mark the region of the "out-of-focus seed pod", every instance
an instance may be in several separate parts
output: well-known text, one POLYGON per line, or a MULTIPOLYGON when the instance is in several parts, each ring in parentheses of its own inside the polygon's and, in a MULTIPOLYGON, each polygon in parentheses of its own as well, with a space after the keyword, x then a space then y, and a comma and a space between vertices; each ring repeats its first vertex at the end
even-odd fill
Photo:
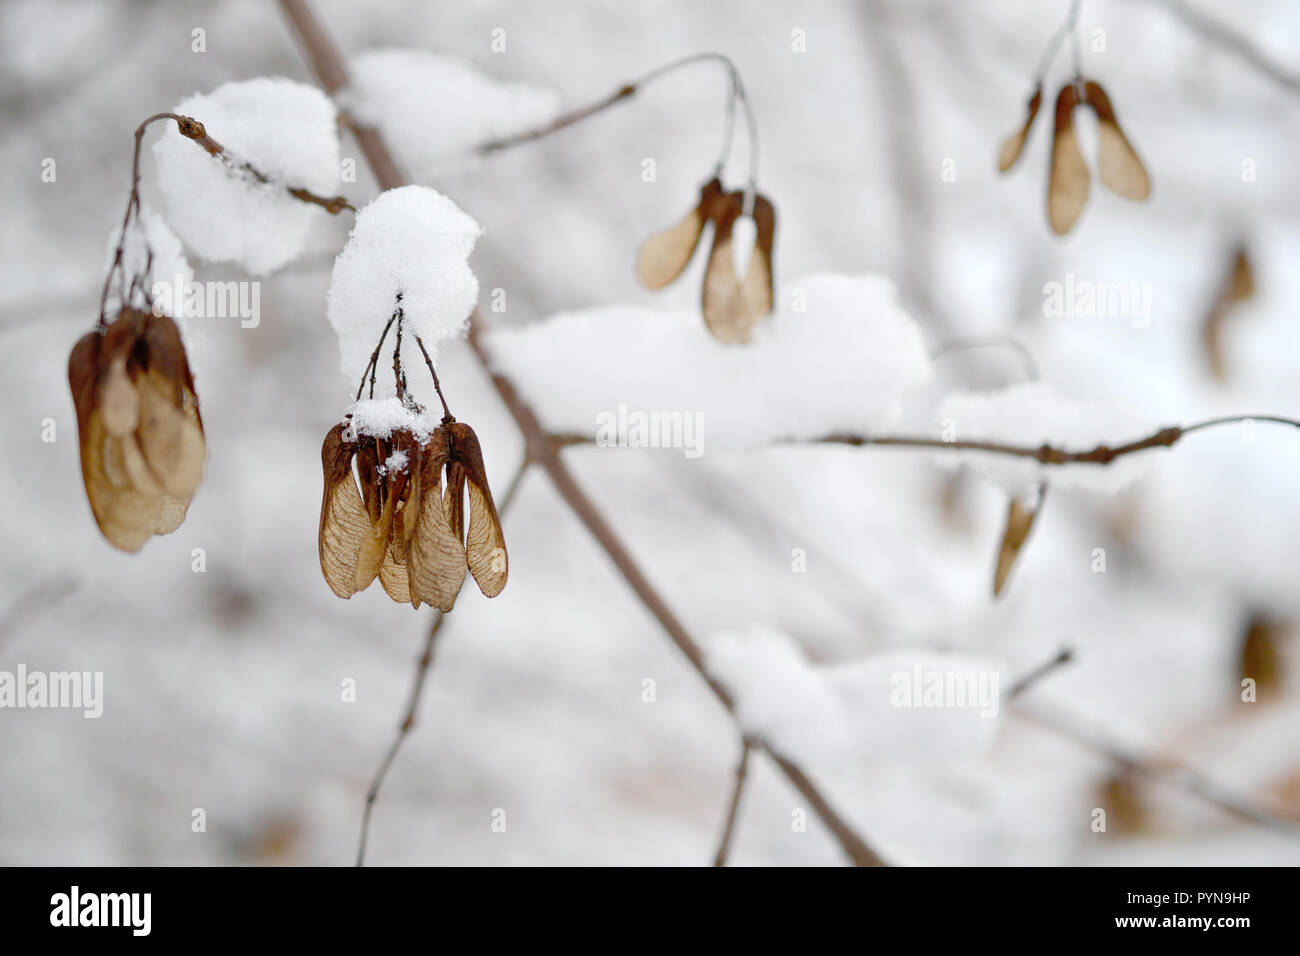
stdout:
POLYGON ((773 252, 776 223, 775 207, 764 195, 754 193, 751 217, 755 225, 755 241, 743 277, 737 276, 733 258, 733 226, 745 213, 745 193, 724 191, 717 177, 703 185, 697 206, 675 225, 650 237, 640 248, 637 267, 638 280, 647 288, 659 290, 681 276, 696 252, 706 225, 712 225, 713 233, 701 297, 701 308, 708 329, 715 338, 726 343, 747 343, 757 321, 772 312, 774 304, 773 252))
POLYGON ((646 289, 658 290, 672 283, 683 273, 693 257, 705 226, 710 219, 714 205, 723 194, 721 182, 715 177, 702 186, 697 205, 682 219, 670 227, 649 237, 642 245, 638 253, 637 278, 646 289))
POLYGON ((1102 183, 1115 194, 1131 200, 1141 201, 1150 197, 1151 185, 1147 171, 1119 125, 1107 94, 1099 84, 1089 80, 1085 85, 1084 99, 1098 117, 1099 174, 1102 183))
POLYGON ((1060 235, 1068 233, 1077 220, 1088 198, 1090 183, 1090 174, 1082 154, 1073 122, 1073 111, 1080 101, 1076 84, 1071 83, 1061 88, 1056 103, 1053 141, 1048 191, 1048 218, 1053 231, 1060 235))
POLYGON ((1027 115, 1021 128, 1006 138, 999 151, 998 168, 999 172, 1004 173, 1010 170, 1018 161, 1022 154, 1029 133, 1039 111, 1042 100, 1042 90, 1041 85, 1036 87, 1027 105, 1027 115))
POLYGON ((1212 374, 1217 381, 1228 381, 1229 371, 1222 341, 1225 324, 1237 305, 1252 298, 1255 293, 1255 284, 1252 267, 1244 246, 1239 246, 1233 251, 1232 262, 1222 285, 1203 322, 1203 338, 1207 360, 1212 374))
POLYGON ((1000 596, 1043 503, 1048 486, 1044 483, 1039 485, 1031 495, 1010 498, 1005 527, 999 550, 993 585, 994 598, 1000 596))

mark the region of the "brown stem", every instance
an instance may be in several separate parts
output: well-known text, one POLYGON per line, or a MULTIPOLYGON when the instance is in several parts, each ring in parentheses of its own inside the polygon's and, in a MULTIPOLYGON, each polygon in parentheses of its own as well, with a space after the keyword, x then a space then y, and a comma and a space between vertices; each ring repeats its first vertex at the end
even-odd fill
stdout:
MULTIPOLYGON (((379 340, 364 370, 356 396, 358 402, 365 387, 367 375, 370 379, 370 397, 374 398, 374 391, 377 379, 377 363, 387 334, 398 317, 399 305, 391 315, 382 332, 379 340)), ((397 301, 400 303, 402 293, 398 293, 397 301)))
POLYGON ((105 279, 101 294, 98 326, 101 331, 106 327, 106 312, 108 294, 115 273, 120 277, 119 291, 128 302, 132 293, 126 289, 126 279, 123 262, 127 232, 133 212, 138 216, 140 207, 139 186, 141 176, 140 161, 143 137, 148 127, 154 122, 169 119, 175 120, 183 130, 186 118, 174 113, 159 113, 145 119, 135 130, 132 163, 131 186, 113 259, 105 279))
MULTIPOLYGON (((1041 86, 1046 73, 1065 39, 1075 32, 1081 4, 1081 0, 1071 0, 1066 18, 1053 34, 1040 58, 1034 80, 1035 86, 1041 86)), ((1079 68, 1077 52, 1074 56, 1074 65, 1076 74, 1079 68)))
POLYGON ((680 69, 701 62, 717 62, 725 68, 729 83, 722 144, 715 172, 720 175, 730 154, 735 120, 735 108, 738 101, 744 107, 749 140, 749 181, 751 189, 757 177, 758 149, 758 134, 752 106, 740 74, 733 61, 723 53, 707 52, 686 56, 663 65, 626 84, 602 99, 560 115, 542 126, 481 144, 478 148, 480 154, 489 154, 541 139, 588 119, 636 95, 651 82, 680 69))
POLYGON ((1070 452, 1048 444, 1034 447, 987 441, 952 441, 916 436, 868 436, 848 434, 833 434, 812 440, 821 443, 835 443, 856 446, 876 445, 948 450, 979 451, 1011 456, 1032 458, 1045 465, 1060 465, 1076 463, 1109 464, 1118 457, 1151 448, 1172 446, 1184 433, 1179 427, 1168 427, 1142 439, 1114 447, 1103 445, 1084 451, 1070 452))
POLYGON ((1140 755, 1086 728, 1061 714, 1050 714, 1018 705, 1014 711, 1021 717, 1038 726, 1056 733, 1101 756, 1138 776, 1175 787, 1198 797, 1235 817, 1295 836, 1300 834, 1300 826, 1269 811, 1245 802, 1236 796, 1222 790, 1219 785, 1194 770, 1165 759, 1140 755))
POLYGON ((587 119, 615 105, 625 99, 633 97, 637 92, 637 84, 627 84, 602 100, 560 115, 550 122, 539 127, 495 140, 485 142, 478 147, 479 152, 485 154, 501 151, 526 143, 541 139, 587 119))
POLYGON ((1146 437, 1115 446, 1099 445, 1086 450, 1070 451, 1048 444, 1037 446, 1024 446, 988 441, 949 441, 919 436, 872 436, 841 433, 824 436, 810 441, 858 446, 874 445, 910 447, 937 450, 959 450, 978 451, 1010 456, 1031 458, 1045 465, 1087 464, 1108 465, 1119 457, 1158 447, 1171 447, 1187 434, 1224 425, 1254 421, 1285 425, 1300 429, 1300 421, 1276 415, 1231 415, 1203 421, 1186 426, 1167 426, 1146 437))
MULTIPOLYGON (((1118 445, 1099 445, 1089 449, 1070 451, 1049 444, 1025 446, 989 441, 948 441, 924 436, 902 435, 868 435, 836 433, 809 439, 778 439, 773 444, 843 444, 856 447, 873 446, 888 446, 918 448, 939 451, 977 451, 1006 456, 1031 458, 1044 465, 1091 464, 1106 466, 1118 458, 1144 450, 1175 445, 1183 436, 1202 430, 1250 421, 1279 424, 1300 429, 1300 421, 1276 415, 1244 415, 1219 417, 1185 426, 1167 426, 1146 437, 1118 445)), ((595 439, 585 434, 564 432, 548 434, 548 441, 557 448, 593 444, 595 439)))
POLYGON ((1269 57, 1248 38, 1198 10, 1183 0, 1145 0, 1150 4, 1162 7, 1191 30, 1235 54, 1241 60, 1293 93, 1300 93, 1300 75, 1286 71, 1269 57))
POLYGON ((714 860, 714 867, 723 867, 726 863, 747 775, 749 758, 753 743, 747 738, 742 741, 742 754, 736 770, 732 794, 724 824, 724 828, 714 860))
MULTIPOLYGON (((518 397, 510 381, 492 370, 479 336, 482 321, 476 311, 471 316, 469 343, 524 437, 527 458, 538 462, 546 471, 562 498, 591 532, 625 580, 720 701, 734 715, 734 704, 726 690, 705 672, 701 650, 647 580, 592 501, 583 492, 559 456, 558 448, 548 437, 531 410, 518 397)), ((280 5, 324 88, 332 94, 346 84, 347 78, 341 54, 312 13, 306 0, 280 0, 280 5)), ((809 803, 854 864, 861 865, 883 865, 883 861, 843 820, 799 766, 765 747, 784 774, 809 803)), ((358 135, 358 142, 382 189, 393 189, 407 184, 381 137, 371 129, 365 136, 358 135)))
MULTIPOLYGON (((396 734, 375 773, 368 788, 363 809, 361 828, 355 865, 360 868, 364 863, 373 808, 388 774, 402 745, 414 728, 419 705, 433 658, 435 641, 446 619, 446 613, 436 609, 421 654, 417 662, 411 692, 396 734)), ((498 514, 504 516, 513 500, 530 463, 526 459, 517 471, 500 502, 498 514)))
POLYGON ((1073 649, 1065 647, 1049 660, 1041 664, 1028 673, 1016 680, 1007 693, 1008 699, 1013 699, 1024 694, 1044 678, 1050 675, 1063 666, 1073 661, 1073 649))
MULTIPOLYGON (((180 134, 194 141, 211 155, 222 159, 264 184, 270 184, 272 180, 248 163, 232 159, 221 144, 208 135, 203 124, 194 118, 171 112, 163 112, 147 117, 134 131, 131 185, 128 200, 112 262, 102 288, 98 327, 102 331, 106 326, 107 297, 114 275, 119 275, 125 305, 134 294, 136 276, 128 288, 123 263, 127 233, 133 212, 138 218, 140 209, 139 187, 141 176, 140 165, 143 137, 149 126, 155 122, 167 120, 174 121, 180 134)), ((290 195, 299 200, 321 206, 333 215, 347 209, 355 213, 356 209, 343 196, 321 197, 303 188, 285 186, 290 195)))
MULTIPOLYGON (((277 182, 247 161, 238 159, 228 152, 224 146, 209 135, 201 122, 192 118, 170 114, 177 120, 179 132, 193 140, 210 154, 262 184, 270 185, 277 182)), ((285 185, 285 189, 292 197, 301 201, 320 206, 334 216, 345 209, 356 213, 355 207, 344 196, 322 197, 304 188, 285 185)))
POLYGON ((436 392, 444 410, 443 424, 446 424, 455 420, 450 410, 441 387, 433 362, 421 338, 416 334, 415 339, 425 360, 431 375, 436 392))
POLYGON ((403 310, 399 304, 396 314, 396 320, 395 343, 393 355, 394 388, 398 399, 405 404, 406 395, 404 375, 401 364, 401 343, 403 327, 403 310))
POLYGON ((375 773, 366 794, 355 866, 360 867, 364 864, 372 812, 381 788, 401 746, 415 725, 417 711, 433 656, 435 640, 447 616, 442 611, 435 611, 435 616, 426 637, 421 656, 417 662, 414 680, 402 721, 395 737, 375 773))

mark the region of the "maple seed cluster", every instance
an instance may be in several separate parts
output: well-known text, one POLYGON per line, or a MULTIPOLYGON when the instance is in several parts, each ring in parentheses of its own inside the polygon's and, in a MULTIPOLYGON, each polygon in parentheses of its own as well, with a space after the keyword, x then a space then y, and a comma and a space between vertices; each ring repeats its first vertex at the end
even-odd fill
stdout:
POLYGON ((712 225, 713 235, 702 291, 702 311, 709 331, 716 340, 729 344, 747 343, 758 320, 772 312, 774 302, 772 261, 776 211, 769 199, 755 192, 749 215, 756 227, 755 243, 743 277, 736 276, 732 250, 734 225, 745 214, 746 192, 740 191, 725 192, 717 176, 704 183, 697 204, 680 222, 646 239, 638 253, 637 276, 643 286, 656 291, 677 280, 691 262, 706 226, 712 225))
POLYGON ((1012 570, 1042 507, 1048 488, 1047 482, 1041 482, 1029 495, 1013 496, 1009 501, 1003 536, 999 546, 993 584, 993 595, 996 599, 1001 595, 1012 570))
MULTIPOLYGON (((1147 171, 1120 126, 1108 96, 1097 82, 1078 77, 1061 88, 1056 101, 1053 138, 1047 199, 1049 223, 1056 234, 1065 235, 1073 227, 1081 213, 1089 195, 1091 174, 1080 148, 1073 121, 1074 109, 1083 103, 1092 109, 1098 121, 1099 172, 1102 183, 1113 192, 1126 199, 1140 201, 1149 198, 1151 186, 1147 171)), ((1022 127, 1005 140, 999 154, 999 171, 1005 173, 1017 164, 1042 102, 1041 84, 1035 90, 1027 106, 1027 115, 1022 127)))
POLYGON ((170 317, 125 306, 111 323, 104 323, 78 340, 69 357, 68 376, 77 418, 83 483, 97 524, 111 545, 128 552, 138 551, 152 536, 173 532, 183 521, 201 479, 206 450, 205 437, 192 375, 178 328, 170 317))
POLYGON ((486 597, 495 597, 504 589, 508 575, 508 559, 499 517, 486 476, 480 444, 472 428, 453 419, 430 357, 418 335, 414 336, 430 373, 445 415, 437 426, 429 427, 427 414, 409 392, 401 361, 401 343, 405 316, 402 293, 362 376, 353 411, 327 433, 322 447, 323 489, 318 544, 322 575, 335 594, 345 599, 368 588, 378 577, 385 592, 397 603, 429 604, 445 612, 452 609, 468 570, 486 597), (360 419, 361 397, 368 376, 373 401, 378 359, 391 328, 395 330, 392 379, 406 422, 373 427, 360 419))
POLYGON ((496 597, 507 583, 508 561, 499 517, 488 485, 478 439, 468 424, 446 420, 425 439, 408 429, 395 429, 388 438, 355 435, 350 421, 331 428, 322 446, 324 485, 318 544, 322 574, 334 593, 345 599, 369 587, 378 576, 384 590, 396 603, 427 604, 450 612, 468 569, 486 597, 496 597), (465 494, 469 499, 469 523, 465 523, 465 494))

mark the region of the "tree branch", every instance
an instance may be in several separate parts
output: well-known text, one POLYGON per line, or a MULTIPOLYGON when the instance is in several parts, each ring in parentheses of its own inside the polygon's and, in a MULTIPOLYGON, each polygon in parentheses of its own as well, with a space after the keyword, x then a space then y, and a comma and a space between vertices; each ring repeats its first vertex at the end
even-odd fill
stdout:
MULTIPOLYGON (((872 445, 909 447, 936 450, 956 450, 979 451, 1008 456, 1032 458, 1045 465, 1087 464, 1108 465, 1118 458, 1148 449, 1172 446, 1187 434, 1220 426, 1248 422, 1263 422, 1300 428, 1300 421, 1280 416, 1268 415, 1233 415, 1206 420, 1186 426, 1166 426, 1145 437, 1114 446, 1100 445, 1084 450, 1071 451, 1047 444, 1036 446, 1023 446, 990 441, 949 441, 921 436, 873 436, 839 433, 810 440, 817 443, 833 443, 860 446, 872 445)), ((790 439, 781 443, 799 443, 799 439, 790 439)))
POLYGON ((722 835, 715 855, 714 867, 723 867, 726 863, 747 775, 749 757, 753 745, 750 739, 746 738, 742 742, 742 754, 735 773, 734 785, 722 835))
POLYGON ((1041 680, 1055 672, 1059 668, 1073 661, 1073 650, 1068 647, 1064 647, 1053 657, 1035 668, 1015 681, 1007 694, 1008 699, 1014 699, 1026 693, 1041 680))
POLYGON ((102 288, 98 327, 101 332, 107 327, 106 309, 109 292, 115 275, 119 276, 119 289, 124 307, 135 292, 134 282, 128 282, 124 260, 127 235, 133 214, 139 219, 141 208, 139 189, 141 177, 141 154, 144 135, 151 124, 162 121, 175 121, 179 134, 193 141, 214 157, 265 185, 282 185, 292 198, 320 206, 333 215, 347 209, 355 213, 356 209, 342 196, 322 197, 304 188, 279 184, 247 162, 239 160, 226 151, 225 147, 209 135, 203 123, 192 117, 170 112, 163 112, 148 117, 135 129, 132 162, 131 186, 113 258, 102 288))
POLYGON ((512 135, 480 144, 477 148, 478 152, 486 154, 502 151, 526 143, 542 139, 598 114, 628 98, 634 97, 638 90, 637 84, 633 83, 623 86, 604 99, 560 115, 550 122, 539 127, 512 135))
POLYGON ((402 721, 394 738, 373 777, 367 791, 364 805, 355 866, 364 867, 372 812, 382 786, 400 748, 414 727, 418 707, 433 657, 435 641, 447 617, 441 610, 435 610, 433 620, 427 633, 421 656, 417 662, 414 679, 402 721))
MULTIPOLYGON (((360 867, 364 865, 372 812, 381 788, 401 746, 414 728, 417 712, 433 657, 435 641, 446 619, 446 614, 440 610, 435 610, 421 655, 417 662, 413 682, 406 709, 395 737, 372 778, 365 800, 355 866, 360 867)), ((501 516, 505 515, 517 492, 530 463, 526 459, 520 466, 502 498, 498 511, 501 516)))
POLYGON ((542 126, 481 144, 476 148, 480 154, 490 154, 544 138, 592 117, 636 95, 650 83, 679 69, 703 62, 719 63, 726 70, 729 84, 722 145, 716 167, 716 174, 720 175, 730 154, 737 101, 743 106, 749 139, 749 183, 752 189, 757 177, 758 149, 758 133, 753 109, 738 69, 728 56, 716 52, 704 52, 683 57, 658 67, 627 83, 603 99, 560 115, 542 126))
POLYGON ((1288 72, 1269 58, 1248 38, 1204 14, 1183 0, 1145 0, 1148 4, 1161 7, 1190 29, 1209 41, 1222 47, 1292 93, 1300 93, 1300 75, 1288 72))
POLYGON ((1244 801, 1238 797, 1221 789, 1218 784, 1192 769, 1161 759, 1140 755, 1082 726, 1061 714, 1050 715, 1038 710, 1017 706, 1016 713, 1033 724, 1062 736, 1112 762, 1135 775, 1172 786, 1192 794, 1237 818, 1293 836, 1300 836, 1300 825, 1244 801))
MULTIPOLYGON (((525 438, 526 456, 543 467, 563 500, 588 529, 625 580, 734 719, 734 702, 725 688, 706 673, 702 651, 649 582, 594 503, 584 493, 560 457, 558 446, 549 438, 531 410, 518 397, 512 384, 502 375, 493 372, 480 340, 483 323, 476 310, 471 317, 469 344, 525 438)), ((306 0, 280 0, 281 7, 323 86, 331 95, 347 84, 347 76, 342 55, 312 13, 306 0)), ((843 820, 798 765, 765 747, 788 779, 807 800, 855 865, 884 865, 883 861, 843 820)), ((371 129, 357 140, 382 188, 391 190, 406 184, 381 137, 371 129)))

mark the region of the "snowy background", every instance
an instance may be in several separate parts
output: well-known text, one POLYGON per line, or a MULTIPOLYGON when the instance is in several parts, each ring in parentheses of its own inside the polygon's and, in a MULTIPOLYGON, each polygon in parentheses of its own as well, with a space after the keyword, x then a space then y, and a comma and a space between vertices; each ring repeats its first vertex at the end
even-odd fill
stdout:
MULTIPOLYGON (((418 180, 447 194, 485 229, 471 258, 486 316, 507 338, 555 314, 623 306, 627 321, 697 308, 701 264, 660 294, 639 289, 632 269, 639 242, 686 212, 716 158, 726 92, 719 69, 695 65, 583 125, 480 161, 461 147, 495 131, 483 114, 582 106, 665 61, 709 49, 734 58, 758 114, 761 187, 777 206, 777 309, 797 278, 825 272, 888 278, 930 348, 952 339, 1011 334, 1031 349, 1045 383, 1135 429, 1242 412, 1300 415, 1300 196, 1293 169, 1300 132, 1300 82, 1266 75, 1152 1, 1100 0, 1083 4, 1084 71, 1104 84, 1155 185, 1148 204, 1124 203, 1097 184, 1073 234, 1054 238, 1043 214, 1051 98, 1069 67, 1063 51, 1021 166, 1004 178, 993 169, 999 142, 1020 123, 1036 62, 1067 5, 1030 0, 839 3, 445 3, 321 1, 317 10, 349 55, 399 46, 453 55, 527 91, 483 93, 449 67, 446 93, 390 82, 403 61, 368 60, 366 90, 390 100, 395 149, 418 180), (1066 278, 1150 284, 1151 319, 1045 317, 1043 286, 1066 278), (1248 247, 1258 291, 1224 326, 1225 383, 1211 378, 1201 327, 1241 241, 1248 247), (508 293, 505 313, 486 310, 492 289, 508 293)), ((564 454, 673 608, 741 692, 748 726, 779 737, 872 846, 898 864, 1300 864, 1300 510, 1294 505, 1300 436, 1280 427, 1210 431, 1144 458, 1141 476, 1114 493, 1054 486, 1001 600, 989 594, 1007 491, 936 456, 894 448, 759 447, 705 415, 704 451, 575 448, 564 454), (1068 645, 1076 659, 984 725, 904 726, 873 697, 883 665, 953 654, 1001 668, 1004 689, 1068 645), (1158 767, 1192 767, 1219 791, 1292 824, 1246 822, 1173 785, 1136 778, 1079 740, 1101 740, 1158 767), (1242 676, 1258 679, 1259 701, 1241 702, 1242 676), (1108 832, 1092 832, 1093 808, 1108 810, 1108 832)), ((183 527, 128 557, 97 534, 81 485, 65 360, 94 319, 107 243, 127 197, 131 133, 142 118, 231 81, 271 75, 311 81, 274 3, 13 2, 0 5, 0 166, 7 174, 0 261, 4 468, 0 468, 0 669, 103 671, 104 717, 57 710, 0 710, 0 864, 343 864, 352 861, 365 788, 399 720, 430 613, 392 604, 377 588, 340 602, 322 580, 316 556, 321 440, 351 397, 325 310, 330 272, 350 219, 316 216, 298 259, 261 280, 261 324, 199 318, 185 329, 209 442, 207 473, 183 527), (191 832, 193 809, 206 811, 207 832, 191 832)), ((420 716, 376 806, 371 864, 703 864, 712 860, 740 747, 736 727, 545 481, 532 472, 504 521, 512 564, 508 588, 490 602, 468 584, 442 633, 420 716)), ((700 395, 690 339, 678 360, 594 323, 583 352, 532 385, 540 412, 562 423, 585 399, 638 404, 636 364, 659 406, 675 380, 700 395)), ((730 857, 735 864, 840 864, 841 852, 812 814, 805 833, 790 824, 803 799, 762 755, 753 760, 730 857)), ((443 344, 439 371, 458 416, 478 431, 494 489, 505 489, 523 452, 520 437, 463 342, 443 344)), ((900 430, 930 434, 949 392, 1003 388, 1024 378, 1015 352, 991 349, 945 355, 902 407, 900 430)), ((1283 0, 1195 3, 1279 64, 1300 63, 1300 8, 1283 0)), ((753 416, 828 367, 852 403, 851 349, 829 354, 794 353, 786 379, 756 366, 753 416)), ((343 137, 360 179, 335 187, 361 206, 376 193, 354 141, 343 137)), ((199 280, 249 278, 190 251, 199 280)), ((152 150, 144 150, 144 201, 163 210, 152 150)), ((872 279, 862 321, 897 307, 872 279)), ((863 397, 886 363, 862 357, 863 397)), ((728 180, 745 177, 743 135, 728 180)))

